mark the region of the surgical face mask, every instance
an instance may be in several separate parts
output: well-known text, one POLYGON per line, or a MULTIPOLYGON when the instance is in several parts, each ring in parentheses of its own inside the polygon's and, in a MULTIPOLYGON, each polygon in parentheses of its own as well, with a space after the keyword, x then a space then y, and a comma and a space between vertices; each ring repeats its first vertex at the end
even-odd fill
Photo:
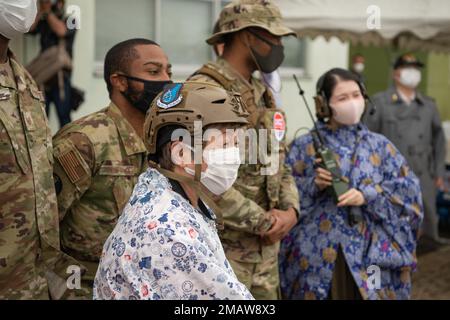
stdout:
POLYGON ((353 70, 358 73, 362 73, 364 71, 365 67, 366 66, 362 63, 355 63, 353 66, 353 70))
POLYGON ((421 73, 418 69, 414 68, 405 68, 401 70, 400 75, 400 83, 404 86, 409 88, 414 89, 418 86, 421 80, 421 73))
POLYGON ((129 102, 136 108, 145 114, 149 108, 152 102, 160 92, 162 92, 165 86, 174 82, 170 81, 153 81, 147 80, 125 75, 121 75, 129 80, 141 82, 144 84, 144 90, 141 92, 136 92, 129 84, 127 91, 123 92, 122 93, 129 102))
POLYGON ((15 38, 21 35, 28 32, 35 20, 37 12, 36 0, 2 0, 0 3, 0 33, 5 37, 10 40, 15 38))
POLYGON ((249 32, 257 38, 269 45, 270 49, 269 53, 265 56, 260 55, 257 51, 252 48, 250 48, 252 52, 253 56, 256 61, 255 61, 263 73, 271 73, 280 67, 284 60, 284 46, 280 45, 274 44, 269 41, 255 32, 249 30, 249 32))
MULTIPOLYGON (((229 189, 230 189, 236 180, 238 175, 238 171, 241 163, 240 158, 240 150, 236 147, 229 148, 223 148, 207 150, 202 154, 208 166, 205 172, 202 172, 201 177, 201 183, 211 192, 216 195, 220 195, 224 193, 229 189)), ((193 176, 195 175, 195 171, 189 168, 185 167, 185 171, 189 174, 193 176)))
POLYGON ((354 125, 360 122, 361 117, 364 111, 365 103, 363 99, 354 99, 341 103, 339 103, 334 106, 330 105, 330 106, 333 111, 333 117, 338 123, 345 125, 354 125))

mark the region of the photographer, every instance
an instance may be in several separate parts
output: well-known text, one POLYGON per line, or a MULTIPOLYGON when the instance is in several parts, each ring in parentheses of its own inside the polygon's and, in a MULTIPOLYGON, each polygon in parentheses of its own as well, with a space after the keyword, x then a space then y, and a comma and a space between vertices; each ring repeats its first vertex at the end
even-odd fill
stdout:
MULTIPOLYGON (((76 29, 68 29, 66 24, 67 20, 64 13, 65 4, 65 0, 39 0, 39 11, 34 24, 30 30, 30 34, 36 35, 40 35, 41 54, 47 50, 55 46, 62 46, 66 51, 71 60, 73 56, 73 45, 76 33, 76 29)), ((60 127, 62 127, 71 121, 70 113, 71 109, 71 69, 64 69, 45 83, 46 111, 48 116, 51 103, 55 105, 59 121, 60 127)))

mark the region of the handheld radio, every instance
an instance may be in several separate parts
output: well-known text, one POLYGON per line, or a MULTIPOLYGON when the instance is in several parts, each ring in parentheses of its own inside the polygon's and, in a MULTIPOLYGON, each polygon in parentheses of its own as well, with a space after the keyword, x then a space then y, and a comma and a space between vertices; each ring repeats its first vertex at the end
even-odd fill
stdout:
MULTIPOLYGON (((314 125, 314 128, 311 133, 313 140, 314 148, 318 157, 323 161, 318 165, 332 174, 332 185, 325 190, 332 196, 336 204, 339 202, 338 198, 350 189, 348 181, 342 174, 333 152, 325 146, 324 140, 319 131, 306 99, 304 93, 296 76, 293 75, 294 79, 297 84, 299 91, 314 125)), ((349 212, 349 221, 350 225, 356 224, 360 219, 349 212)))

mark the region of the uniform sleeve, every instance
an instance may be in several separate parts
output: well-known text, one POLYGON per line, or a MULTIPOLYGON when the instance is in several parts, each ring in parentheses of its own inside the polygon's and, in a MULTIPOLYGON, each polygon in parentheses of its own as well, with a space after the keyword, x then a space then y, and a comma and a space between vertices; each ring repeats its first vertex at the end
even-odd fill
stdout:
MULTIPOLYGON (((380 153, 382 156, 382 164, 384 172, 382 182, 376 184, 371 181, 362 182, 358 189, 363 193, 367 204, 364 206, 369 213, 372 220, 385 223, 394 229, 403 226, 410 228, 414 235, 418 230, 423 217, 423 207, 421 190, 419 180, 408 166, 404 158, 393 145, 387 139, 383 139, 379 144, 380 153)), ((408 233, 408 229, 403 231, 408 233)))
POLYGON ((66 135, 55 137, 53 141, 54 147, 54 177, 58 203, 58 207, 60 220, 62 220, 67 212, 74 203, 81 198, 84 193, 89 189, 94 169, 94 153, 93 148, 88 138, 84 135, 80 133, 70 133, 66 135))
POLYGON ((281 169, 282 171, 282 175, 280 191, 280 209, 285 211, 293 207, 299 214, 300 210, 300 202, 299 195, 295 181, 292 172, 291 167, 286 164, 283 164, 281 169))
POLYGON ((293 142, 286 159, 286 165, 292 168, 293 177, 298 193, 298 199, 302 199, 296 204, 300 211, 300 218, 306 215, 313 210, 318 203, 317 198, 322 195, 317 188, 314 181, 315 177, 314 164, 314 149, 310 135, 306 135, 299 138, 293 142))
POLYGON ((446 140, 445 135, 437 107, 433 103, 433 109, 432 132, 433 154, 435 173, 436 177, 444 177, 445 173, 446 144, 446 140))
POLYGON ((246 197, 236 189, 232 187, 225 193, 219 201, 218 204, 221 208, 226 208, 222 213, 223 222, 228 227, 232 229, 253 234, 260 234, 270 229, 271 225, 271 215, 254 201, 246 197))

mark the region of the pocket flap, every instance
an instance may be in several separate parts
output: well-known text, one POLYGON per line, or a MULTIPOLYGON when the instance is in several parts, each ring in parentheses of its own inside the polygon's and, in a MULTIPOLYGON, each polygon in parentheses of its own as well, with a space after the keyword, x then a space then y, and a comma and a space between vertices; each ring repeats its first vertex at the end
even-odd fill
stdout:
POLYGON ((24 174, 27 174, 29 170, 28 164, 27 157, 23 148, 18 142, 14 133, 13 124, 9 120, 5 112, 0 108, 0 124, 3 123, 3 126, 10 140, 10 143, 18 164, 24 174))
POLYGON ((140 170, 136 167, 132 165, 123 163, 124 162, 118 161, 108 161, 108 163, 103 164, 100 168, 98 174, 101 175, 125 176, 133 176, 138 174, 140 170))

